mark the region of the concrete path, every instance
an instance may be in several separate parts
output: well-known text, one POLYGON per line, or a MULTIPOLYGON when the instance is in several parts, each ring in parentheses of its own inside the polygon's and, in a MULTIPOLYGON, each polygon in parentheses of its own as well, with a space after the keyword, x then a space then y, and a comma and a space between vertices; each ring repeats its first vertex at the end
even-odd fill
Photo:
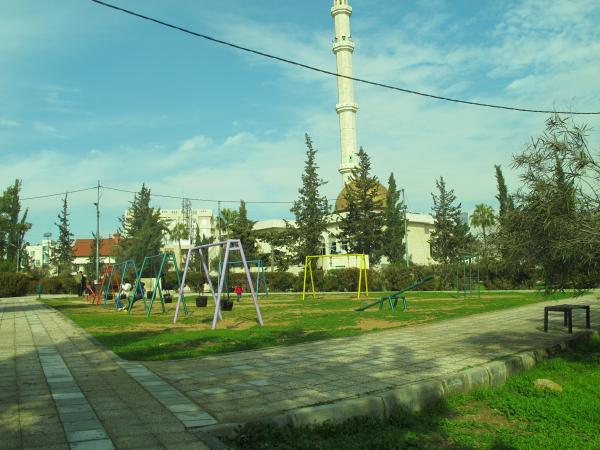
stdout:
POLYGON ((59 313, 31 298, 0 299, 0 449, 95 449, 204 449, 208 448, 198 437, 186 430, 186 426, 214 423, 213 419, 183 395, 141 365, 125 362, 123 368, 112 353, 96 345, 85 332, 59 313))
MULTIPOLYGON (((415 326, 353 337, 254 351, 242 352, 207 358, 145 363, 146 366, 184 393, 221 422, 241 422, 314 405, 334 402, 381 393, 417 382, 449 375, 467 367, 477 366, 498 358, 537 348, 547 348, 571 338, 563 324, 562 314, 551 314, 549 333, 543 333, 543 306, 558 303, 552 301, 502 311, 487 313, 420 326, 415 326)), ((600 322, 600 304, 596 294, 575 300, 566 300, 562 303, 589 303, 592 311, 592 328, 598 329, 600 322)), ((574 335, 585 327, 585 312, 577 309, 573 314, 574 335)))

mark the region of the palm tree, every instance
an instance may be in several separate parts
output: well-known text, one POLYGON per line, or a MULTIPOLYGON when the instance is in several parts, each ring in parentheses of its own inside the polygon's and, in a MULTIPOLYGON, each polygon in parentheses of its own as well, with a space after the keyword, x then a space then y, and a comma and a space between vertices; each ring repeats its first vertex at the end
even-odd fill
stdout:
POLYGON ((169 232, 170 240, 178 240, 178 245, 179 251, 177 259, 179 266, 181 266, 182 257, 181 256, 182 253, 181 248, 181 239, 189 239, 189 231, 187 226, 183 223, 177 222, 169 232))
POLYGON ((475 227, 481 228, 482 232, 483 241, 484 247, 484 253, 487 253, 487 234, 486 230, 491 226, 495 225, 495 217, 493 208, 490 206, 482 203, 476 205, 473 213, 471 216, 471 225, 475 227))

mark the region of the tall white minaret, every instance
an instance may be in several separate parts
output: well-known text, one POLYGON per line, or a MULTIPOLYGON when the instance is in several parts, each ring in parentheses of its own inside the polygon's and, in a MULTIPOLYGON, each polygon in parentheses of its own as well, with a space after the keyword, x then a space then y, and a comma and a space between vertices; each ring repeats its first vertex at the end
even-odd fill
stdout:
MULTIPOLYGON (((339 171, 342 175, 345 183, 349 180, 352 168, 357 166, 356 113, 359 107, 354 101, 353 81, 349 79, 338 77, 338 101, 336 108, 339 117, 340 131, 341 163, 339 171)), ((350 17, 352 13, 352 7, 348 4, 348 0, 333 0, 333 6, 331 12, 335 25, 335 37, 333 43, 333 52, 336 56, 337 74, 352 77, 352 57, 354 46, 350 31, 350 17)))

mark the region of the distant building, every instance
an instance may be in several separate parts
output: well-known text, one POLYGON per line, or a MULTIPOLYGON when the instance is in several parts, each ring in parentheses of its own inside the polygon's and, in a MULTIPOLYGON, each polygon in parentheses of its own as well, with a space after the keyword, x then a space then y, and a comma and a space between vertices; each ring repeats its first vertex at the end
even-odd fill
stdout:
POLYGON ((26 246, 25 249, 28 254, 31 264, 32 268, 35 267, 39 268, 46 267, 50 267, 50 259, 53 254, 55 246, 55 242, 49 239, 43 239, 40 244, 26 246))
MULTIPOLYGON (((93 254, 92 248, 96 243, 95 238, 89 239, 76 239, 73 248, 73 264, 77 273, 81 270, 85 271, 85 267, 90 264, 90 258, 93 254)), ((119 235, 115 234, 112 238, 100 239, 99 260, 100 264, 108 264, 116 262, 116 247, 119 241, 119 235)))

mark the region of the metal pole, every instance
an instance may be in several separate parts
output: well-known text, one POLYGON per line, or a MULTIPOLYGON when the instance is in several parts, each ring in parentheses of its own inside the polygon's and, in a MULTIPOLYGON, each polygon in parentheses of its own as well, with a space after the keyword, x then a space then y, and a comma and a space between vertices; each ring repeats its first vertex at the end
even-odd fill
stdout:
POLYGON ((99 210, 100 188, 100 182, 98 179, 97 190, 97 202, 95 203, 96 209, 96 276, 95 280, 98 281, 99 279, 99 238, 100 240, 99 233, 99 222, 100 214, 99 210))
POLYGON ((404 215, 404 234, 405 250, 405 254, 406 266, 409 267, 409 256, 408 249, 407 228, 407 208, 404 188, 402 188, 401 193, 402 191, 402 196, 404 215))

